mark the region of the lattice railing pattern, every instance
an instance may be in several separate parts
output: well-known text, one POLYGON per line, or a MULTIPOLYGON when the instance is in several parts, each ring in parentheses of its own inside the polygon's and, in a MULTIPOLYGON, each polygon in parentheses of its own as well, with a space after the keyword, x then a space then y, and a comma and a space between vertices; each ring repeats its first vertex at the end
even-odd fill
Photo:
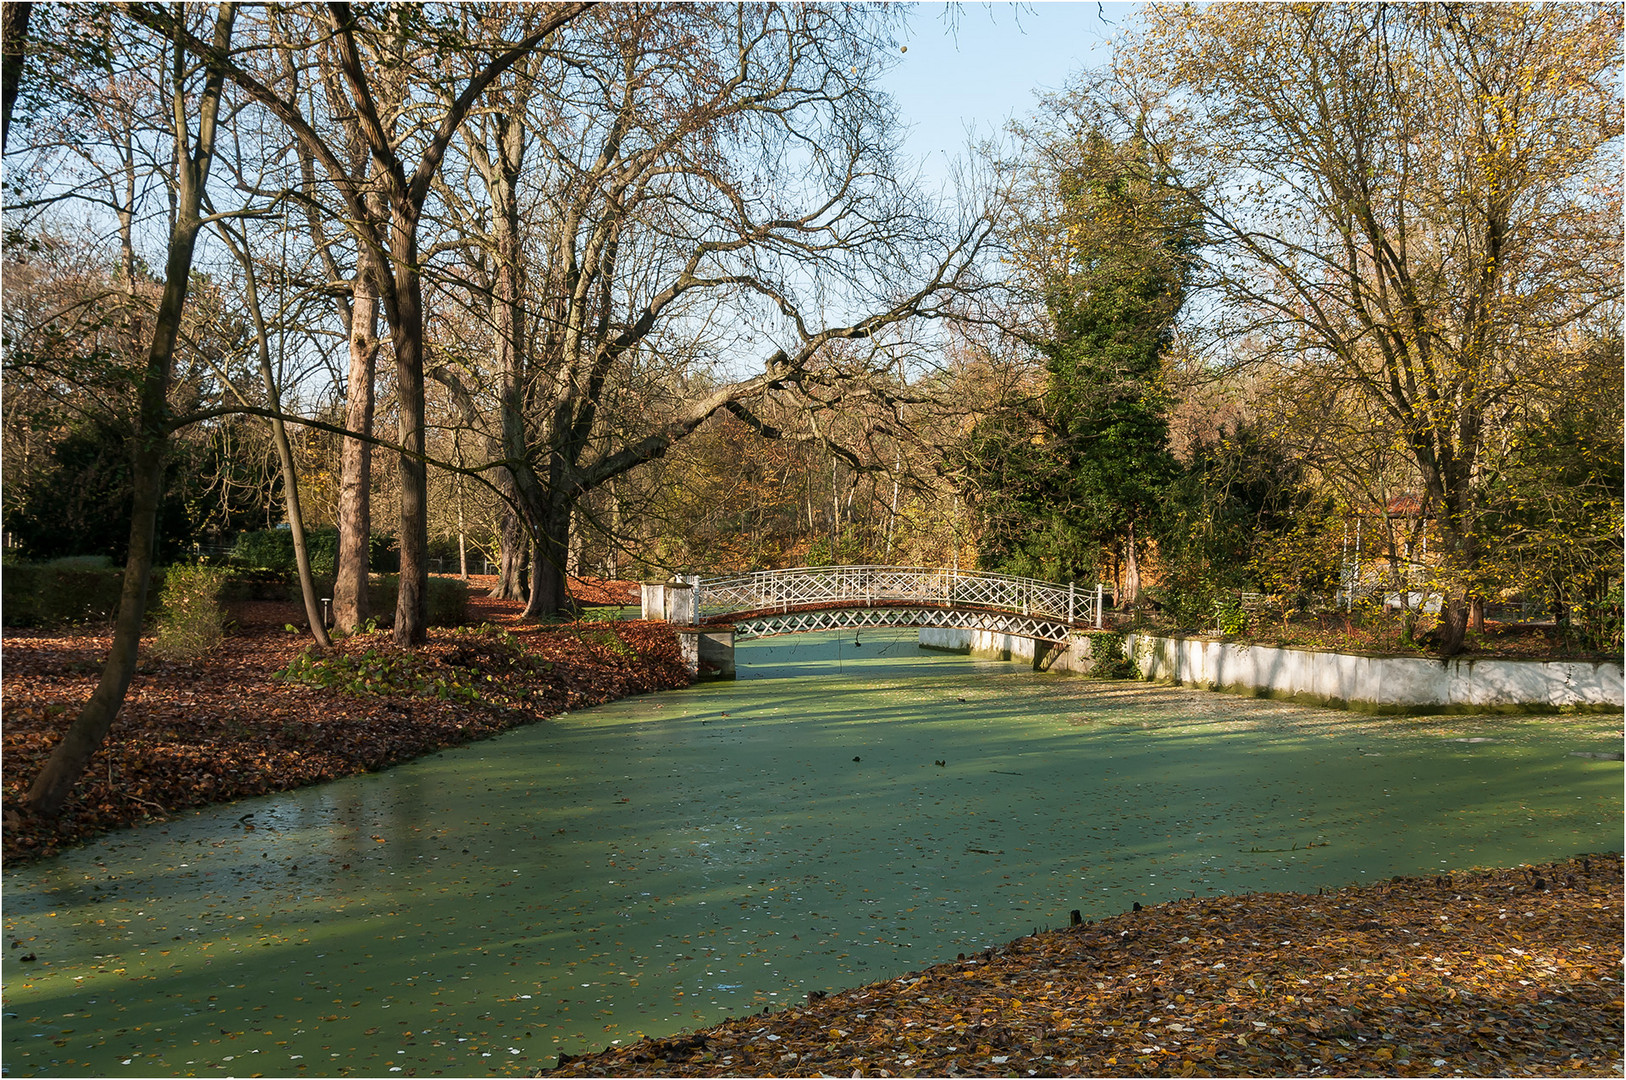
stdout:
POLYGON ((1013 613, 936 607, 848 607, 817 610, 807 610, 755 615, 732 623, 736 640, 783 634, 850 628, 923 626, 981 630, 1060 643, 1068 642, 1071 629, 1069 624, 1056 620, 1013 613))
POLYGON ((1076 625, 1097 623, 1098 592, 1027 578, 943 568, 879 566, 867 565, 793 568, 698 580, 696 593, 697 617, 704 620, 732 612, 786 611, 824 604, 907 605, 913 604, 994 609, 1076 625))

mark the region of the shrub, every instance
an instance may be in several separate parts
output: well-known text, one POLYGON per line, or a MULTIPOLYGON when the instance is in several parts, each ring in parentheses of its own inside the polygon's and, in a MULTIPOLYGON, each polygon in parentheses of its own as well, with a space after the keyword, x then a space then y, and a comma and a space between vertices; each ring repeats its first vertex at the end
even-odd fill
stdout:
POLYGON ((1214 601, 1214 621, 1220 635, 1233 636, 1244 633, 1247 627, 1248 619, 1247 613, 1236 596, 1227 595, 1214 601))
POLYGON ((155 642, 151 651, 157 658, 173 661, 197 660, 215 647, 224 637, 224 617, 219 597, 227 577, 225 570, 198 565, 177 565, 169 568, 160 596, 155 642))
POLYGON ((1119 632, 1100 631, 1091 634, 1091 655, 1094 660, 1088 675, 1096 678, 1131 679, 1140 677, 1139 667, 1133 658, 1126 656, 1126 637, 1119 632))

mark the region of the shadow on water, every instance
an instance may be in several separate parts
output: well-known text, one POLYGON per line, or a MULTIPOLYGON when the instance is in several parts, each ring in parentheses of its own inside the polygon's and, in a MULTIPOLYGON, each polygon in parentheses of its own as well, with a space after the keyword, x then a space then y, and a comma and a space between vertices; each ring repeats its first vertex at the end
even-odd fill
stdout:
POLYGON ((1621 847, 1621 763, 1570 755, 1620 745, 1618 717, 1383 719, 1199 692, 1053 676, 916 648, 912 632, 770 638, 741 648, 741 680, 619 701, 375 774, 202 811, 107 839, 6 876, 6 922, 4 1058, 10 1075, 530 1073, 565 1052, 693 1026, 926 965, 1085 913, 1090 918, 1182 895, 1317 887, 1471 865, 1504 865, 1621 847))

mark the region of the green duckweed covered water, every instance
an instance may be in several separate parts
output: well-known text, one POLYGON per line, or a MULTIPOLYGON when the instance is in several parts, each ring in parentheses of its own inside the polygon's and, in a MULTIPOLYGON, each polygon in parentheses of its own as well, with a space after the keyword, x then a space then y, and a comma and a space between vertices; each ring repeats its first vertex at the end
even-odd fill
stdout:
POLYGON ((1056 676, 917 649, 912 632, 852 640, 831 635, 776 638, 741 648, 741 681, 624 700, 368 776, 218 807, 117 835, 5 875, 4 1017, 3 1062, 7 1075, 471 1075, 531 1073, 568 1053, 691 1027, 929 965, 1042 928, 1191 894, 1300 890, 1471 866, 1510 865, 1623 847, 1619 716, 1382 718, 1200 692, 1056 676))

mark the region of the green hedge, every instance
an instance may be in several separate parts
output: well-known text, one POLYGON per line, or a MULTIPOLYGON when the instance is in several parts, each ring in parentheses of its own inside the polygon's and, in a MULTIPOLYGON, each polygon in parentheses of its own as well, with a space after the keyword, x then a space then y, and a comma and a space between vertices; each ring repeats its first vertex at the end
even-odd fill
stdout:
MULTIPOLYGON (((85 568, 74 565, 9 563, 0 568, 0 617, 8 627, 51 628, 86 622, 108 622, 116 615, 123 579, 123 568, 85 568)), ((233 569, 219 594, 222 601, 263 600, 301 602, 297 575, 273 570, 233 569)), ((456 578, 430 577, 426 600, 429 625, 458 625, 467 621, 468 585, 456 578)), ((372 575, 369 585, 369 602, 373 615, 382 622, 392 621, 399 578, 393 575, 372 575)), ((156 612, 166 577, 165 569, 155 569, 149 589, 149 615, 156 612)), ((332 597, 333 581, 315 581, 319 596, 332 597)))
MULTIPOLYGON (((466 583, 456 578, 431 576, 428 580, 426 600, 426 615, 428 624, 438 626, 460 625, 467 621, 469 591, 466 583)), ((370 616, 382 624, 393 623, 399 580, 396 574, 381 575, 370 575, 368 594, 370 616)), ((332 598, 334 591, 333 579, 315 581, 319 597, 332 598)), ((295 601, 302 600, 296 580, 288 594, 295 601)))
MULTIPOLYGON (((19 564, 0 567, 0 613, 6 626, 41 628, 58 627, 76 623, 109 621, 116 615, 123 582, 123 570, 111 568, 83 568, 45 564, 19 564)), ((161 587, 161 578, 155 573, 152 589, 161 587)))
MULTIPOLYGON (((240 533, 230 554, 230 561, 237 566, 278 571, 292 575, 297 572, 291 530, 284 528, 240 533)), ((307 530, 306 543, 313 576, 318 579, 332 579, 336 573, 338 534, 335 528, 307 530)), ((370 568, 375 572, 394 572, 399 570, 399 556, 393 536, 375 533, 370 536, 369 553, 370 568)))
MULTIPOLYGON (((436 626, 459 625, 466 621, 468 606, 468 585, 460 579, 430 576, 425 603, 427 623, 436 626)), ((372 575, 368 592, 370 609, 375 618, 393 621, 399 582, 398 575, 372 575)))
POLYGON ((298 598, 297 574, 275 570, 232 567, 219 595, 222 601, 280 601, 288 599, 291 586, 294 597, 298 598))

